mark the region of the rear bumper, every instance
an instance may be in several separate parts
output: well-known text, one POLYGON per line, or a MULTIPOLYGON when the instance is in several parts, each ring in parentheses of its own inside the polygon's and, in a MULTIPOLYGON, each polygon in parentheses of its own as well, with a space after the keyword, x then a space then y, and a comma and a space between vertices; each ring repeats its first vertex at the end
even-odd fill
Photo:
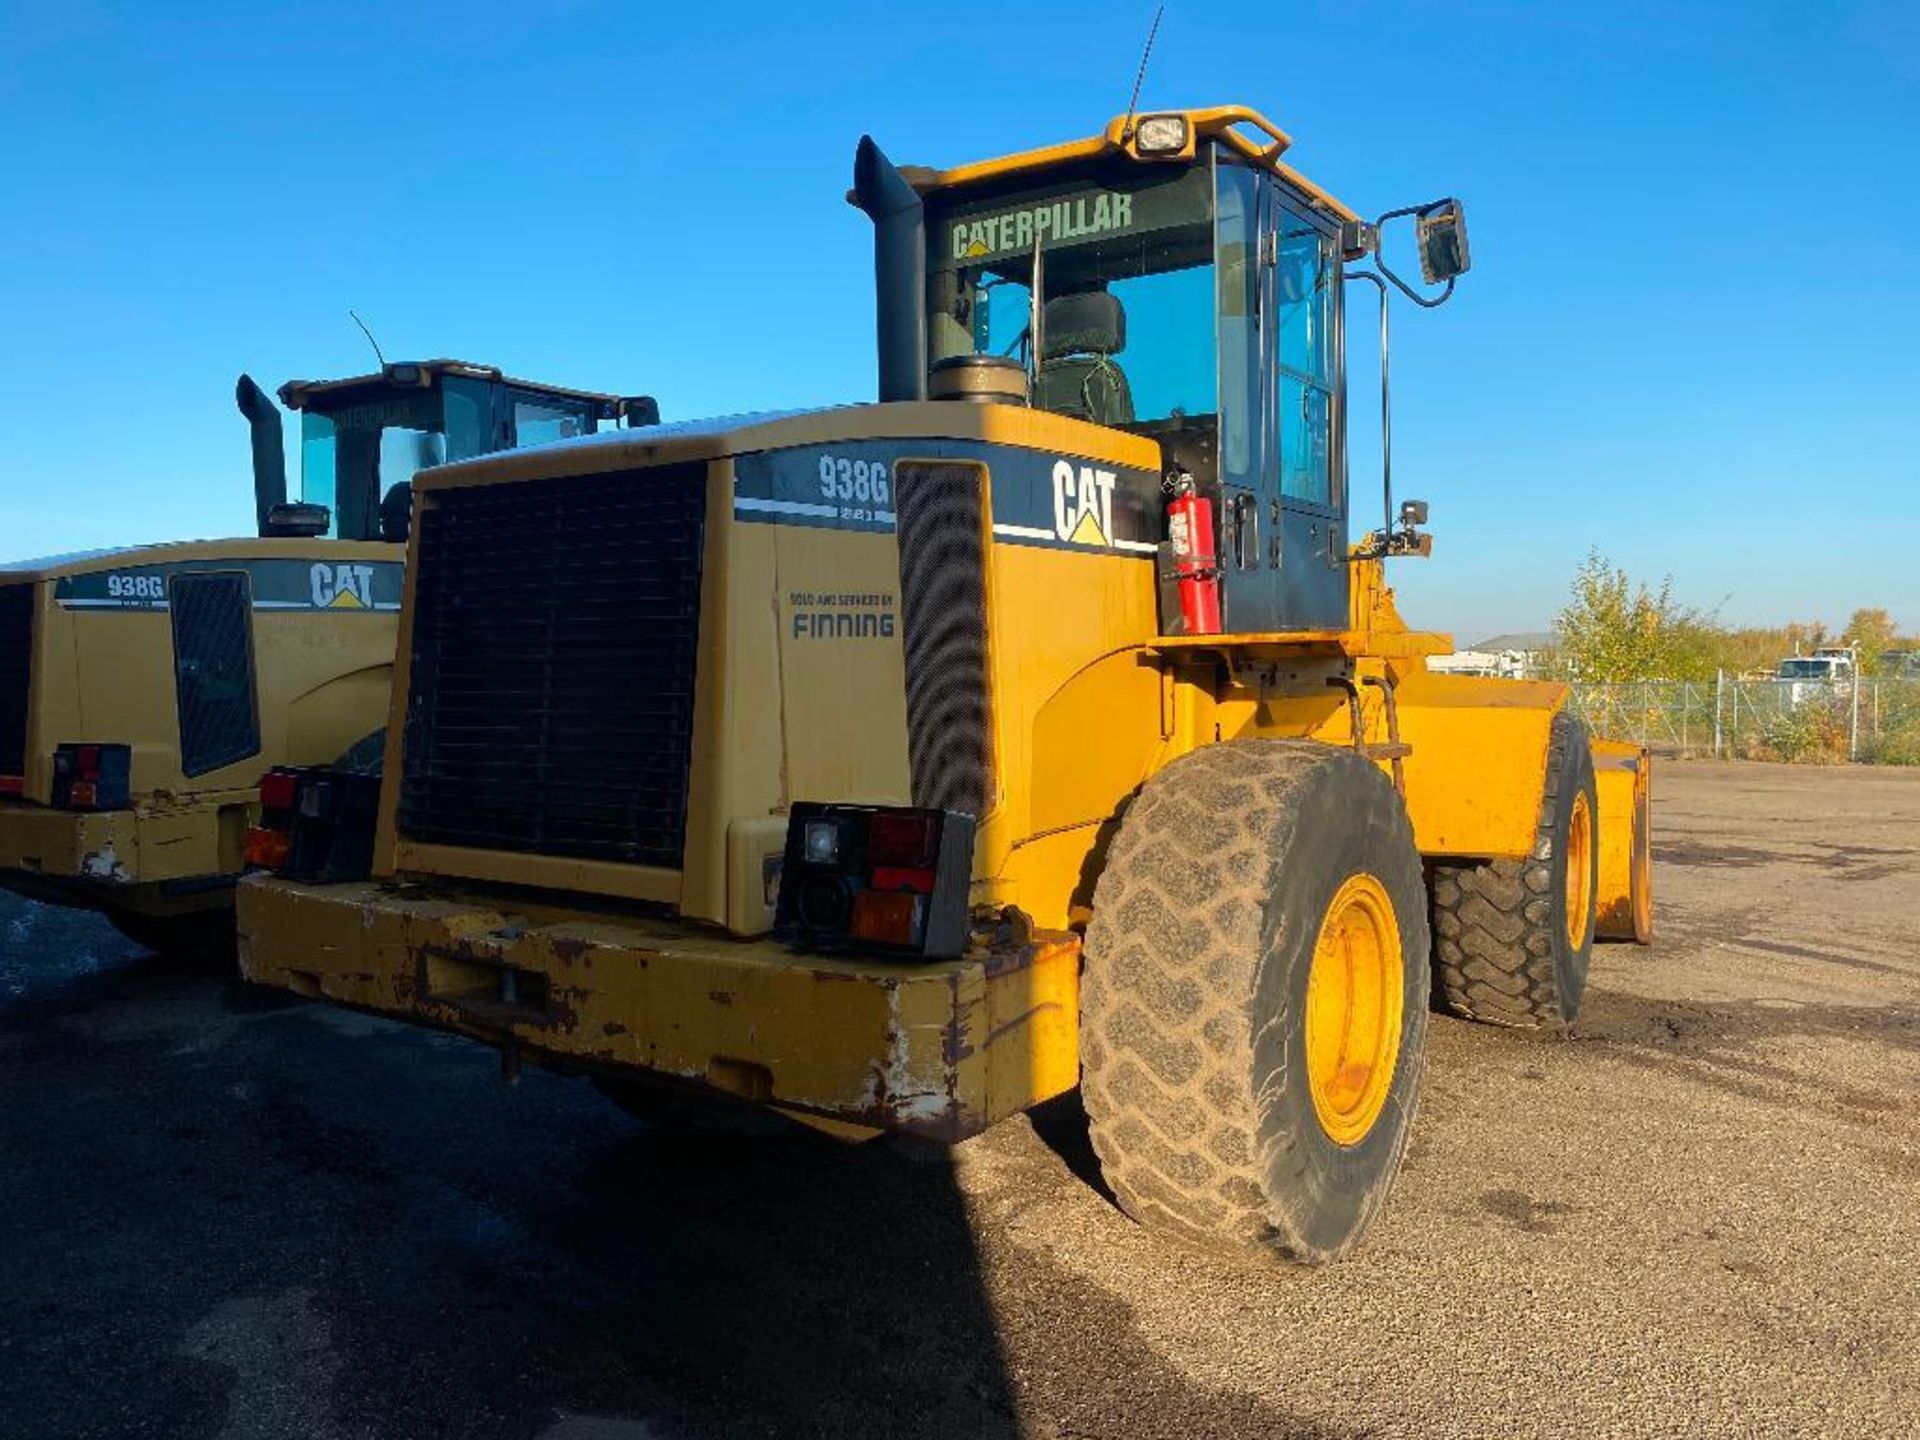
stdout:
POLYGON ((70 812, 28 802, 0 801, 0 868, 58 880, 73 880, 112 888, 231 875, 241 868, 235 843, 244 844, 245 806, 189 805, 151 811, 70 812), (234 817, 223 825, 223 810, 234 809, 234 817))
POLYGON ((247 978, 466 1035, 556 1068, 612 1074, 641 1072, 695 1082, 828 1125, 908 1132, 951 1143, 1077 1085, 1078 940, 1069 935, 1044 935, 947 962, 910 965, 796 954, 771 942, 738 940, 671 922, 528 911, 498 896, 363 883, 316 887, 254 875, 237 892, 241 966, 247 978))

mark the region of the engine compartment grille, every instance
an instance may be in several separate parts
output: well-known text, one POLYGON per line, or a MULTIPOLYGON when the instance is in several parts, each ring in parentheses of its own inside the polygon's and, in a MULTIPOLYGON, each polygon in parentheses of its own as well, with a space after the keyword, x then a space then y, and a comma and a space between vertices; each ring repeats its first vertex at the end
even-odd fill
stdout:
POLYGON ((213 571, 176 574, 169 584, 169 605, 173 645, 182 774, 193 778, 259 754, 261 743, 251 629, 251 585, 245 572, 213 571))
POLYGON ((692 464, 435 491, 419 515, 408 704, 398 822, 403 835, 428 843, 679 868, 683 861, 705 514, 706 466, 692 464))
POLYGON ((0 586, 0 775, 19 777, 24 774, 32 652, 33 616, 36 587, 29 582, 0 586))

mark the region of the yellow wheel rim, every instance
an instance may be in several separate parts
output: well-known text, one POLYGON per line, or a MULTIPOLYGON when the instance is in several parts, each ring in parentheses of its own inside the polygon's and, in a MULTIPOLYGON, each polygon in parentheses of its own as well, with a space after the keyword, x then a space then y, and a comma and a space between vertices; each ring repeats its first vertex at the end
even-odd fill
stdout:
POLYGON ((1309 1087, 1317 1120, 1329 1138, 1343 1147, 1357 1144, 1368 1135, 1385 1107, 1395 1071, 1403 1021, 1404 983, 1401 938, 1392 902, 1380 881, 1364 872, 1350 877, 1338 888, 1323 917, 1308 976, 1305 1028, 1305 1047, 1309 1087))
POLYGON ((1591 810, 1586 793, 1582 790, 1576 796, 1569 824, 1565 849, 1566 869, 1566 927, 1569 946, 1576 950, 1584 943, 1590 921, 1593 902, 1592 871, 1593 828, 1591 810))

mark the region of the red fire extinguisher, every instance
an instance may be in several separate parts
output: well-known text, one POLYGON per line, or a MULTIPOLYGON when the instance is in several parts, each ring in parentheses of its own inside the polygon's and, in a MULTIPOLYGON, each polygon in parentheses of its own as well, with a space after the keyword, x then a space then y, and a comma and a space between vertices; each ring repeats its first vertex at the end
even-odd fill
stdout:
POLYGON ((1168 531, 1178 589, 1184 634, 1221 634, 1220 579, 1211 501, 1198 493, 1191 475, 1183 474, 1174 482, 1167 510, 1168 531))

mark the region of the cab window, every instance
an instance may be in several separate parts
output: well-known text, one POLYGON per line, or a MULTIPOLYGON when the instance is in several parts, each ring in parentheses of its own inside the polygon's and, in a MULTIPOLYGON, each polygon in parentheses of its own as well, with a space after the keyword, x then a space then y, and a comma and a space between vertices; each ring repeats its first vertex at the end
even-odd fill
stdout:
POLYGON ((328 534, 363 538, 374 522, 379 500, 386 487, 411 478, 415 470, 444 462, 446 455, 438 397, 429 391, 415 391, 399 396, 377 393, 375 398, 355 400, 342 396, 303 411, 301 426, 301 494, 304 501, 328 506, 332 517, 328 534))
POLYGON ((381 493, 394 484, 410 480, 416 471, 444 463, 447 458, 445 436, 433 430, 394 426, 380 429, 377 477, 381 493))
POLYGON ((539 401, 517 396, 513 404, 514 445, 521 447, 577 437, 592 432, 594 423, 582 406, 552 401, 539 401))
POLYGON ((483 455, 500 448, 504 441, 496 443, 492 411, 495 385, 465 376, 447 375, 440 380, 447 459, 454 462, 483 455))
POLYGON ((928 316, 931 360, 977 353, 1017 358, 1028 368, 1034 406, 1113 427, 1152 432, 1212 419, 1219 407, 1214 352, 1214 297, 1211 180, 1205 166, 1179 170, 1132 168, 1081 175, 1049 186, 933 207, 928 228, 928 316))
POLYGON ((301 499, 307 503, 327 506, 330 510, 335 506, 337 437, 334 422, 328 415, 308 410, 301 415, 301 499))
POLYGON ((1340 272, 1334 239, 1283 203, 1276 213, 1275 332, 1280 457, 1280 487, 1283 498, 1325 508, 1334 506, 1332 437, 1334 412, 1335 356, 1333 332, 1339 296, 1340 272))

